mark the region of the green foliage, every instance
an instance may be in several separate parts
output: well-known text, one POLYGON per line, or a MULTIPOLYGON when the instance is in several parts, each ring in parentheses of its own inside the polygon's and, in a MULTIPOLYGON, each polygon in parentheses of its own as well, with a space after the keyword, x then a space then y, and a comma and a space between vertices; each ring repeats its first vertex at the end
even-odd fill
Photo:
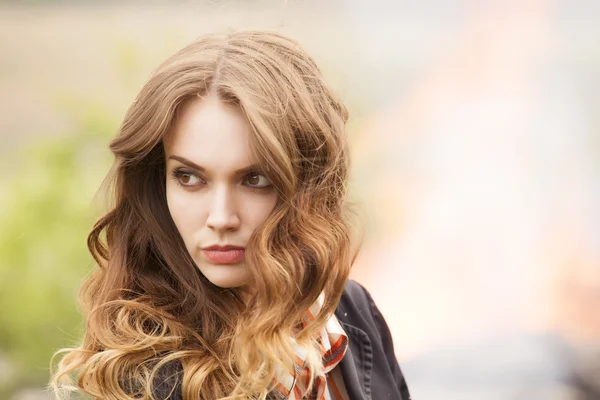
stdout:
POLYGON ((52 139, 43 139, 27 147, 5 167, 12 171, 6 188, 0 215, 0 313, 0 357, 5 358, 15 371, 10 382, 0 382, 0 397, 4 398, 14 389, 27 385, 42 387, 47 383, 50 357, 59 348, 76 344, 81 334, 82 317, 77 307, 77 294, 81 283, 94 264, 86 245, 87 235, 98 215, 93 215, 93 197, 110 166, 112 157, 107 147, 108 140, 117 127, 117 121, 100 107, 89 103, 62 98, 60 103, 70 109, 70 114, 76 116, 73 133, 52 139))

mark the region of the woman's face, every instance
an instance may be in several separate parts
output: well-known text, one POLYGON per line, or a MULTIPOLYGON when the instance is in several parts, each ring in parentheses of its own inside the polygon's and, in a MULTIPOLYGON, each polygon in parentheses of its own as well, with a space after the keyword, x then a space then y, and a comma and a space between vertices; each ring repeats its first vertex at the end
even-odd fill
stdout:
POLYGON ((213 95, 203 98, 195 98, 184 104, 172 130, 163 141, 166 161, 166 192, 169 211, 189 253, 204 276, 214 284, 221 287, 240 287, 249 282, 250 274, 245 259, 245 248, 253 231, 270 215, 277 201, 277 195, 271 183, 254 162, 250 149, 250 126, 239 108, 224 104, 213 95))

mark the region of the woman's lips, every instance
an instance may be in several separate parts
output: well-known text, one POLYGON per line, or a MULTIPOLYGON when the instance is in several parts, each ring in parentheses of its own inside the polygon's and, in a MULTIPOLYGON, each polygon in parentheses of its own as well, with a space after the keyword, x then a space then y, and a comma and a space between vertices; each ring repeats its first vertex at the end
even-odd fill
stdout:
POLYGON ((205 256, 212 262, 216 264, 231 264, 236 263, 240 261, 244 258, 245 253, 245 249, 231 249, 223 250, 203 249, 202 251, 205 256))

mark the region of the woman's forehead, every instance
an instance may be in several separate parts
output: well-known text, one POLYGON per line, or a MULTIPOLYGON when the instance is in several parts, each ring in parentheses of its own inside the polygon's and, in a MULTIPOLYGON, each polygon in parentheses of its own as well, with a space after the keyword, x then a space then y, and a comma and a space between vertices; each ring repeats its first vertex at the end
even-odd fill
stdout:
POLYGON ((196 98, 184 104, 172 129, 164 139, 165 152, 167 157, 174 156, 181 157, 207 169, 215 169, 235 171, 256 163, 257 161, 253 154, 251 144, 251 128, 243 112, 237 107, 224 104, 213 96, 202 98, 196 98))

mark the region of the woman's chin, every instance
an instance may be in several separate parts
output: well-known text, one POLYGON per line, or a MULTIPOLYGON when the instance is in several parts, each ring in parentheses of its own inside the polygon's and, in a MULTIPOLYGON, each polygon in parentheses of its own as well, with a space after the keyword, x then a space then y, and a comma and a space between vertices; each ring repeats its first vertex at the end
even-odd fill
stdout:
POLYGON ((222 288, 234 288, 244 286, 249 282, 251 277, 244 263, 240 264, 223 264, 201 265, 200 270, 205 277, 213 284, 222 288))

